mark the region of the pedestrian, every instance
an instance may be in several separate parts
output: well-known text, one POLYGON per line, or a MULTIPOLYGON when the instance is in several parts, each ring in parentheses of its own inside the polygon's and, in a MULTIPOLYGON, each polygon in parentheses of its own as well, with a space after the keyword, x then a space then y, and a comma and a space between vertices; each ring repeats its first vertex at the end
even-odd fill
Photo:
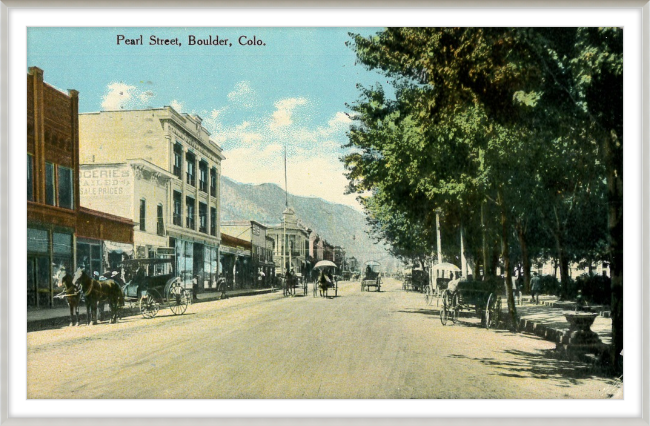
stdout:
POLYGON ((192 288, 193 300, 198 300, 198 296, 197 295, 198 291, 198 287, 199 275, 195 275, 192 280, 192 288))
POLYGON ((541 280, 537 272, 533 272, 533 277, 531 280, 531 303, 539 304, 539 295, 541 292, 541 280))

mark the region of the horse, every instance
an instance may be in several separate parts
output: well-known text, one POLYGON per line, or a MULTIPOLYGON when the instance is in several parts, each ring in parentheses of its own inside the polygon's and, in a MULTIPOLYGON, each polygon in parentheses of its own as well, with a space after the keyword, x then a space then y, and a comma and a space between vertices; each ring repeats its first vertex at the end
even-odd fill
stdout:
POLYGON ((326 297, 327 295, 327 289, 329 288, 330 284, 330 280, 328 276, 323 272, 320 273, 318 281, 319 283, 320 296, 322 297, 326 297))
POLYGON ((295 295, 295 287, 294 278, 293 274, 289 273, 287 273, 284 279, 284 295, 287 296, 291 296, 295 295))
POLYGON ((78 268, 74 275, 72 282, 74 286, 79 282, 85 298, 89 314, 86 322, 90 325, 92 317, 92 324, 97 325, 97 304, 108 300, 111 314, 110 323, 117 323, 119 307, 124 305, 124 296, 119 285, 115 280, 111 279, 100 281, 93 279, 87 275, 84 269, 78 268))
POLYGON ((57 288, 63 286, 65 288, 60 297, 64 297, 69 305, 70 311, 70 326, 79 325, 79 307, 81 300, 81 289, 73 284, 73 279, 72 275, 68 274, 65 267, 61 266, 54 277, 54 282, 57 288), (74 317, 76 314, 76 322, 75 324, 74 317))

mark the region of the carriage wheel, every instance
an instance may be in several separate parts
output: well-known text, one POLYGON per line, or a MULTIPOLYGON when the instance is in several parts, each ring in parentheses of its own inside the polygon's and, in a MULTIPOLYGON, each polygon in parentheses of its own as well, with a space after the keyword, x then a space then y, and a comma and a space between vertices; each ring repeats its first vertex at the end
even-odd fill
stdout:
POLYGON ((447 323, 448 316, 449 312, 447 309, 447 307, 443 305, 443 306, 440 311, 440 317, 442 325, 445 326, 447 323))
POLYGON ((456 323, 458 320, 460 308, 459 297, 457 293, 456 292, 453 296, 451 306, 452 306, 451 319, 453 323, 456 323))
POLYGON ((488 296, 488 301, 486 305, 485 316, 485 324, 486 328, 494 328, 498 326, 500 320, 501 310, 501 297, 496 296, 493 292, 488 296))
POLYGON ((443 304, 442 307, 440 311, 440 316, 441 322, 443 326, 447 324, 447 322, 449 314, 449 308, 451 300, 450 299, 449 294, 447 290, 445 290, 442 295, 442 300, 443 304))
POLYGON ((159 310, 160 306, 160 295, 155 289, 147 290, 147 294, 141 296, 140 301, 140 312, 144 318, 151 318, 155 317, 159 310))
POLYGON ((427 306, 430 305, 433 299, 431 291, 429 285, 425 286, 424 296, 425 302, 427 306))
POLYGON ((189 301, 191 297, 188 291, 181 286, 180 283, 175 283, 170 289, 168 298, 169 306, 174 315, 180 315, 184 313, 188 307, 189 301))

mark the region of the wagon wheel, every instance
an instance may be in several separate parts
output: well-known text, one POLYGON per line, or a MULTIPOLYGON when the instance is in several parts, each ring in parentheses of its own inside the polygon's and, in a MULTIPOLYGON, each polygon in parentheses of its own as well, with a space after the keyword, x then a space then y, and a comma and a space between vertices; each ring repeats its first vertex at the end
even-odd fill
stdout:
POLYGON ((488 298, 488 301, 486 305, 485 316, 485 324, 486 328, 493 328, 498 326, 500 320, 501 310, 501 297, 497 296, 493 293, 491 293, 488 298))
POLYGON ((425 302, 427 306, 431 304, 433 300, 433 295, 432 293, 429 285, 426 285, 425 287, 424 296, 425 302))
POLYGON ((454 293, 452 300, 451 307, 452 312, 451 319, 453 323, 456 323, 458 320, 460 308, 459 297, 457 293, 454 293))
POLYGON ((160 294, 154 289, 150 289, 152 290, 147 290, 147 293, 141 296, 139 304, 140 304, 140 312, 144 318, 151 318, 155 317, 159 310, 160 306, 160 294))
POLYGON ((183 286, 178 282, 176 282, 170 287, 168 296, 168 300, 169 306, 174 315, 179 315, 183 314, 186 310, 188 306, 190 297, 189 292, 185 290, 183 286))
POLYGON ((443 326, 447 324, 447 322, 449 314, 449 295, 447 291, 445 290, 442 295, 442 299, 443 303, 442 307, 440 311, 440 316, 441 322, 443 326))

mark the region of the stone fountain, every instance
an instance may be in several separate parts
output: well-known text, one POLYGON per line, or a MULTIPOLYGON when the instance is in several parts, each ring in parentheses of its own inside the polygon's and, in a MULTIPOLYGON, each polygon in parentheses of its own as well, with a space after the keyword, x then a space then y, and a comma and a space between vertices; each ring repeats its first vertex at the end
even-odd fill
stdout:
POLYGON ((569 329, 562 337, 560 343, 558 343, 558 349, 562 349, 570 353, 598 353, 602 351, 602 342, 596 333, 590 329, 594 322, 598 314, 591 311, 579 293, 577 299, 576 307, 574 312, 565 312, 564 315, 570 325, 569 329))

